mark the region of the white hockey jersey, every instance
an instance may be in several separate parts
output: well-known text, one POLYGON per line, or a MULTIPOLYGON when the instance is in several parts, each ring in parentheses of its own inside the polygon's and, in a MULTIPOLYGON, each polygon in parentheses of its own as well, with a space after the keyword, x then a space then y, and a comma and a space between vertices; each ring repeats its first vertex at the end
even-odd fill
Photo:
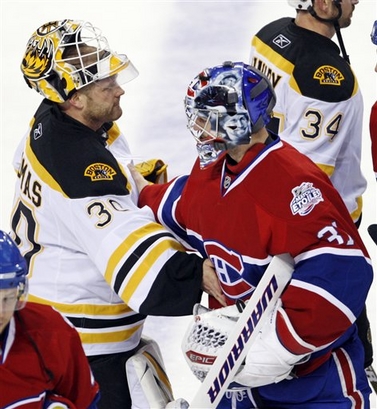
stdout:
POLYGON ((362 195, 366 188, 366 181, 361 171, 362 120, 363 116, 363 101, 357 80, 350 66, 340 55, 338 46, 330 39, 314 32, 298 27, 291 18, 283 18, 269 24, 260 30, 252 39, 250 63, 268 76, 274 87, 277 97, 277 101, 274 111, 274 117, 268 127, 286 141, 311 158, 321 169, 325 171, 342 197, 354 221, 359 219, 362 209, 362 195))
POLYGON ((62 113, 55 104, 45 100, 39 108, 31 124, 30 132, 16 153, 14 162, 18 177, 11 224, 15 240, 29 264, 30 300, 54 306, 75 325, 80 335, 87 355, 115 353, 132 349, 138 345, 146 315, 178 315, 191 314, 193 305, 201 299, 202 259, 195 255, 186 254, 181 246, 166 229, 156 223, 150 208, 139 209, 136 205, 137 195, 125 165, 132 160, 126 140, 115 124, 107 124, 102 134, 93 131, 62 113))

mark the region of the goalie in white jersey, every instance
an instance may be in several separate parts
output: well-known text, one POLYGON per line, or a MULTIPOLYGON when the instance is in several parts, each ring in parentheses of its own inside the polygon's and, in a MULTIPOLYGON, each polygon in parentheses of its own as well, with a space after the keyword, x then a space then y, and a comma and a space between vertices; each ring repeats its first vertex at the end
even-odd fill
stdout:
MULTIPOLYGON (((79 332, 84 348, 101 391, 100 409, 125 409, 132 406, 126 382, 125 363, 135 352, 140 344, 145 315, 178 315, 191 314, 193 305, 200 300, 203 287, 210 292, 217 291, 218 282, 210 263, 195 255, 185 253, 183 248, 166 229, 156 223, 149 208, 140 209, 136 206, 137 192, 126 165, 132 161, 127 142, 114 122, 121 116, 120 99, 124 92, 120 85, 135 78, 138 73, 127 56, 113 52, 99 30, 86 21, 65 20, 48 23, 37 29, 28 42, 21 68, 27 84, 45 97, 35 114, 27 134, 15 155, 14 164, 18 176, 12 220, 13 236, 30 266, 30 301, 53 305, 73 323, 79 332)), ((165 391, 169 391, 168 380, 164 378, 166 385, 165 391)))

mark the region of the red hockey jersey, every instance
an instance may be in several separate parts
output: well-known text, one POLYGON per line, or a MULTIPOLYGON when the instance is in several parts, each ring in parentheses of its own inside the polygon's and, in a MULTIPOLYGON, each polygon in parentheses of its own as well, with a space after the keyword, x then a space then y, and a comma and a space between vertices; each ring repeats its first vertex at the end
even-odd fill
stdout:
MULTIPOLYGON (((290 322, 298 336, 306 342, 317 347, 319 352, 317 360, 314 353, 309 367, 316 367, 329 355, 332 348, 346 339, 348 331, 363 308, 372 277, 372 269, 370 259, 344 203, 326 175, 308 158, 278 138, 269 145, 257 144, 250 149, 240 163, 235 163, 227 155, 202 171, 196 163, 190 176, 180 177, 165 185, 153 185, 145 187, 140 194, 139 204, 151 206, 158 220, 169 228, 190 247, 209 257, 215 266, 222 288, 230 303, 239 298, 249 298, 274 254, 290 253, 295 261, 295 269, 291 282, 282 297, 283 305, 290 322)), ((291 330, 287 330, 284 323, 278 330, 281 341, 292 352, 300 353, 301 346, 296 344, 291 330)))
POLYGON ((369 126, 370 126, 371 148, 372 157, 373 169, 376 177, 377 179, 377 100, 374 105, 372 107, 370 115, 370 121, 369 126))
POLYGON ((16 311, 2 337, 0 359, 0 408, 5 409, 9 408, 42 409, 48 400, 63 402, 71 409, 94 409, 99 388, 92 375, 77 332, 61 315, 50 307, 28 302, 23 310, 16 311))

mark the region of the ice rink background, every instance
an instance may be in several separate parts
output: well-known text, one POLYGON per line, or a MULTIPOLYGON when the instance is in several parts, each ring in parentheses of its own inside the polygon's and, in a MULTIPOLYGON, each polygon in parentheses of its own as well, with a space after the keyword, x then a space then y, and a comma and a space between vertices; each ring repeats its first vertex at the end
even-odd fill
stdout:
MULTIPOLYGON (((183 99, 187 85, 203 68, 221 63, 226 60, 248 62, 250 38, 265 23, 282 16, 294 16, 294 10, 288 6, 286 0, 212 1, 94 1, 32 1, 2 0, 1 5, 1 97, 0 229, 8 230, 13 191, 14 175, 11 163, 13 153, 41 99, 39 95, 27 87, 22 77, 19 67, 27 40, 35 29, 45 22, 67 18, 88 20, 103 30, 112 48, 120 53, 126 53, 141 73, 139 77, 124 87, 126 92, 122 99, 123 115, 118 122, 129 141, 136 161, 152 158, 161 158, 167 163, 170 177, 189 172, 196 155, 194 143, 186 127, 183 105, 183 99)), ((370 239, 366 230, 369 224, 377 222, 376 201, 376 184, 371 164, 368 122, 370 108, 377 98, 377 74, 373 71, 377 61, 376 48, 370 41, 370 33, 373 22, 377 17, 376 0, 360 0, 354 14, 352 26, 343 32, 346 48, 364 96, 365 111, 363 157, 363 170, 369 184, 364 199, 364 214, 360 231, 377 269, 376 247, 370 239)), ((183 397, 190 401, 200 384, 191 373, 182 356, 180 344, 190 318, 160 318, 148 318, 145 333, 159 341, 176 397, 183 397)), ((368 309, 374 337, 374 347, 377 352, 377 291, 375 281, 368 299, 368 309)), ((371 399, 373 409, 377 408, 375 395, 371 399)))

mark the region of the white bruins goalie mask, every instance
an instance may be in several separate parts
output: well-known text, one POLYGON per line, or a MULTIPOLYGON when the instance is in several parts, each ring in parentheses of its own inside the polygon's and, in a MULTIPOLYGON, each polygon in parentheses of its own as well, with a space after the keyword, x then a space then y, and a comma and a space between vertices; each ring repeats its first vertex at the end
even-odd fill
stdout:
POLYGON ((21 70, 28 85, 46 98, 54 102, 61 103, 67 100, 77 90, 94 82, 110 77, 114 75, 119 86, 137 77, 138 72, 126 55, 118 54, 111 50, 107 41, 100 30, 88 22, 77 20, 67 20, 55 21, 44 24, 35 31, 27 43, 26 50, 21 65, 21 70))

